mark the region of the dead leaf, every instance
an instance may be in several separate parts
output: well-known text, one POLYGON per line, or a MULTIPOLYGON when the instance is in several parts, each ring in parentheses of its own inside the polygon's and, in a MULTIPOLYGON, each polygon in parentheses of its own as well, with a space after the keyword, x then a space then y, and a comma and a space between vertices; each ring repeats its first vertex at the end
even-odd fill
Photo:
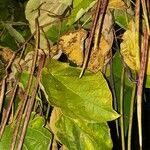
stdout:
POLYGON ((2 48, 1 48, 0 52, 0 56, 7 62, 10 60, 13 54, 13 52, 10 48, 4 47, 2 48))

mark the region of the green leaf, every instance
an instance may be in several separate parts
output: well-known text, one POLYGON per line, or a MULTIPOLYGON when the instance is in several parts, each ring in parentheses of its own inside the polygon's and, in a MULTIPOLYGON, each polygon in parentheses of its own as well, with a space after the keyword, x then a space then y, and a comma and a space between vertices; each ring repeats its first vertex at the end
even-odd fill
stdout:
POLYGON ((12 50, 16 50, 17 49, 17 45, 15 39, 10 35, 8 31, 6 33, 1 36, 0 41, 0 45, 2 46, 11 48, 12 50))
POLYGON ((87 12, 88 12, 89 9, 93 7, 96 2, 97 1, 89 0, 74 0, 73 6, 73 10, 72 10, 71 14, 68 19, 68 24, 71 25, 77 21, 79 19, 87 12))
POLYGON ((49 39, 54 43, 55 43, 60 39, 58 38, 64 34, 64 33, 69 31, 69 30, 73 29, 73 27, 66 24, 66 21, 62 22, 61 22, 56 25, 54 25, 48 29, 48 32, 47 30, 46 34, 48 38, 49 39))
POLYGON ((8 24, 4 24, 3 22, 3 25, 8 31, 11 36, 19 43, 24 43, 25 41, 24 37, 14 28, 13 29, 12 25, 8 24))
POLYGON ((57 107, 60 107, 65 114, 71 117, 76 118, 87 120, 90 122, 103 122, 113 120, 120 116, 112 109, 112 96, 106 81, 101 73, 93 74, 92 73, 87 71, 84 76, 80 79, 78 78, 80 73, 81 69, 68 66, 68 64, 64 63, 58 62, 55 60, 51 60, 51 63, 47 64, 47 69, 46 66, 43 70, 42 75, 42 79, 41 81, 46 93, 47 93, 49 102, 53 105, 57 107))
POLYGON ((126 30, 128 29, 128 26, 129 22, 133 17, 134 16, 126 12, 128 11, 125 10, 115 9, 114 12, 115 22, 122 28, 126 30))
POLYGON ((62 115, 56 124, 57 132, 57 136, 62 143, 70 150, 98 150, 98 149, 102 150, 106 149, 107 150, 111 150, 112 148, 112 143, 109 131, 109 129, 106 123, 88 123, 88 122, 77 119, 72 119, 62 115))
MULTIPOLYGON (((24 141, 23 146, 23 150, 45 150, 50 148, 51 141, 52 137, 50 131, 48 129, 44 128, 42 123, 41 122, 41 117, 34 119, 34 122, 32 119, 32 123, 28 126, 26 135, 24 141)), ((0 149, 3 150, 9 150, 10 148, 11 141, 12 137, 13 127, 9 126, 6 126, 5 130, 0 142, 0 149)))

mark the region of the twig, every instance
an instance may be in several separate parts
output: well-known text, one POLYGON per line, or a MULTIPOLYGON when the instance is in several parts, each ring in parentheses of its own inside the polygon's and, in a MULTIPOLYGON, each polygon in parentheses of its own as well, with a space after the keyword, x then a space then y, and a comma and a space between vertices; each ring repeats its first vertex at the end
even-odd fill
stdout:
MULTIPOLYGON (((27 126, 29 117, 30 117, 31 110, 29 109, 32 109, 34 102, 36 92, 38 85, 39 82, 38 81, 39 79, 37 78, 35 85, 36 86, 35 89, 32 94, 30 101, 28 101, 25 113, 25 119, 23 121, 23 127, 21 131, 20 130, 20 135, 17 147, 17 150, 20 150, 22 147, 23 142, 26 131, 27 126), (29 112, 28 114, 28 110, 30 110, 29 112)), ((39 25, 38 17, 40 16, 40 12, 38 9, 38 13, 39 13, 37 18, 35 19, 36 35, 36 41, 35 50, 35 54, 33 58, 31 71, 29 79, 30 86, 28 86, 26 92, 25 100, 26 102, 30 91, 30 89, 32 82, 33 77, 35 68, 38 55, 39 43, 40 30, 39 25)), ((39 69, 38 71, 38 76, 39 74, 39 69)))
POLYGON ((6 74, 2 81, 2 87, 0 97, 0 113, 1 113, 3 102, 5 93, 6 83, 7 78, 9 74, 8 71, 12 64, 18 52, 23 49, 25 45, 29 42, 34 35, 36 33, 33 33, 26 41, 26 42, 21 45, 23 46, 21 46, 17 49, 15 53, 13 53, 13 54, 5 70, 6 70, 6 74))
POLYGON ((140 150, 142 150, 142 99, 143 87, 144 77, 146 69, 147 62, 148 46, 148 42, 149 38, 147 28, 145 24, 144 29, 144 40, 142 54, 140 68, 139 76, 138 80, 137 95, 137 114, 138 124, 139 140, 140 150))

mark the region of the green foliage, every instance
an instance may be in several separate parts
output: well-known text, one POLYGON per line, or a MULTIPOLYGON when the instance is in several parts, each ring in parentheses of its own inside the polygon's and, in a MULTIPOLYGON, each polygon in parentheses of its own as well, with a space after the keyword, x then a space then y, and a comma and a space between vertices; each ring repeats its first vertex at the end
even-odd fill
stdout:
POLYGON ((79 19, 87 12, 88 12, 89 9, 92 8, 92 7, 95 3, 95 1, 91 0, 75 0, 74 3, 73 7, 74 5, 74 7, 71 13, 71 14, 68 19, 68 24, 71 25, 79 19))
POLYGON ((3 25, 8 31, 11 36, 19 43, 24 43, 25 41, 25 40, 22 35, 9 24, 4 24, 3 22, 3 25))
POLYGON ((42 78, 41 82, 48 96, 48 99, 52 105, 59 107, 60 107, 65 114, 70 116, 74 118, 78 118, 82 119, 87 120, 90 122, 102 122, 109 121, 115 119, 120 116, 112 109, 112 96, 106 81, 101 73, 93 74, 89 72, 86 72, 83 78, 79 79, 78 75, 79 76, 81 69, 77 68, 69 67, 67 64, 58 62, 54 60, 51 61, 51 62, 47 64, 47 67, 43 69, 42 78))
POLYGON ((3 46, 9 47, 13 50, 16 50, 17 49, 17 45, 14 38, 12 38, 12 36, 7 32, 1 36, 0 39, 0 45, 3 46))
POLYGON ((128 30, 128 25, 130 21, 133 17, 133 14, 129 14, 126 10, 120 10, 116 9, 114 12, 115 22, 117 24, 122 28, 126 30, 127 28, 128 30))
POLYGON ((146 82, 145 85, 146 83, 145 87, 147 88, 150 88, 150 75, 147 75, 146 78, 146 82))
MULTIPOLYGON (((45 150, 50 148, 51 139, 52 137, 50 131, 44 127, 44 122, 45 122, 43 118, 41 117, 35 117, 29 124, 28 129, 27 127, 27 132, 25 137, 23 146, 23 150, 45 150)), ((1 139, 0 144, 0 149, 3 150, 9 150, 11 142, 13 131, 13 125, 9 125, 7 126, 6 127, 3 136, 1 139)))
MULTIPOLYGON (((35 104, 32 110, 23 145, 23 150, 35 150, 33 149, 44 150, 49 149, 54 143, 62 145, 61 149, 76 150, 112 150, 113 144, 110 134, 110 129, 106 122, 123 117, 124 123, 125 135, 118 135, 127 137, 128 133, 130 107, 133 84, 129 78, 131 74, 135 77, 134 69, 138 75, 140 67, 140 58, 138 61, 138 69, 132 68, 129 64, 134 61, 133 55, 137 55, 138 38, 131 33, 141 34, 141 41, 140 45, 143 46, 143 33, 137 32, 136 25, 136 18, 134 14, 135 10, 134 5, 127 0, 127 4, 122 0, 109 0, 103 23, 101 37, 98 37, 99 33, 95 32, 91 47, 92 51, 88 63, 93 64, 93 68, 97 68, 100 63, 104 64, 104 68, 93 73, 88 71, 88 65, 82 78, 78 78, 82 68, 69 66, 69 64, 52 59, 61 56, 60 60, 67 62, 66 57, 76 63, 74 66, 78 66, 82 67, 83 63, 77 64, 74 58, 83 60, 86 53, 90 32, 92 28, 92 23, 97 0, 26 0, 26 5, 21 1, 1 0, 0 5, 0 59, 0 65, 3 64, 1 75, 3 78, 6 73, 5 67, 8 65, 1 61, 5 56, 9 62, 11 56, 8 47, 14 51, 18 49, 21 44, 25 43, 23 51, 18 52, 11 66, 7 72, 9 75, 6 84, 6 97, 3 103, 3 110, 1 114, 2 121, 5 116, 5 112, 11 98, 11 93, 15 80, 19 78, 18 88, 16 94, 3 135, 0 141, 0 150, 9 150, 15 126, 15 122, 13 122, 18 114, 22 101, 25 97, 26 91, 29 90, 28 99, 29 101, 32 94, 36 83, 37 71, 39 68, 39 60, 41 53, 45 52, 47 58, 53 58, 46 61, 46 64, 42 71, 42 75, 35 98, 35 104), (114 77, 114 87, 116 95, 118 113, 113 109, 112 102, 113 101, 110 80, 110 70, 106 68, 108 72, 104 74, 106 65, 113 57, 112 70, 114 77), (121 27, 125 31, 121 43, 117 43, 113 34, 109 39, 108 36, 114 28, 113 23, 119 33, 121 27), (124 46, 122 56, 117 51, 114 55, 112 51, 112 44, 113 42, 120 47, 124 46), (39 24, 39 44, 36 35, 26 45, 26 41, 36 30, 36 24, 39 24), (123 95, 121 95, 121 73, 125 66, 125 73, 123 95), (35 68, 32 68, 32 62, 35 50, 34 47, 38 49, 38 57, 36 63, 35 68), (31 86, 27 89, 31 67, 34 71, 33 80, 31 86), (120 107, 120 97, 123 96, 123 114, 119 115, 120 107), (18 58, 21 53, 24 55, 18 65, 18 58), (110 22, 107 16, 109 11, 109 16, 113 16, 110 22), (81 34, 80 31, 85 31, 86 34, 81 34), (101 38, 97 44, 98 38, 101 38), (128 59, 127 55, 132 57, 128 59), (5 49, 8 50, 5 54, 5 49)), ((146 74, 145 77, 143 88, 150 88, 150 75, 146 74)), ((138 31, 142 32, 144 24, 142 22, 142 26, 138 31)), ((97 23, 96 30, 102 25, 97 23)), ((148 73, 150 70, 149 62, 147 66, 148 73)), ((101 14, 97 22, 101 22, 101 14)), ((143 18, 139 20, 144 23, 143 18)), ((24 110, 28 110, 26 105, 24 110)), ((17 143, 19 138, 17 134, 17 143)), ((148 62, 150 57, 148 54, 148 62)), ((24 118, 24 114, 20 116, 24 118)), ((21 120, 21 127, 23 126, 21 120)), ((118 125, 122 128, 121 124, 118 125)), ((136 97, 136 92, 134 96, 136 97)))
MULTIPOLYGON (((130 82, 128 76, 126 73, 125 78, 124 91, 123 98, 124 102, 123 100, 124 113, 123 115, 125 122, 124 121, 125 129, 125 133, 127 134, 128 127, 129 121, 129 117, 130 105, 131 99, 132 89, 132 85, 131 80, 130 82)), ((121 81, 121 77, 123 66, 123 61, 122 63, 120 57, 119 53, 116 53, 113 60, 113 68, 114 78, 115 90, 117 91, 116 94, 117 98, 118 112, 120 108, 120 91, 121 85, 120 87, 121 81)))
POLYGON ((65 21, 61 22, 60 22, 56 25, 52 25, 54 26, 50 27, 46 33, 48 39, 49 39, 54 43, 56 43, 59 39, 61 35, 62 37, 62 35, 70 30, 74 29, 73 26, 71 26, 67 25, 67 22, 65 21))
POLYGON ((86 149, 95 150, 99 149, 103 150, 105 149, 107 150, 111 150, 112 148, 112 143, 110 139, 110 136, 109 129, 106 123, 89 123, 85 121, 83 121, 79 119, 73 119, 62 115, 56 124, 57 132, 56 134, 59 139, 68 149, 73 150, 88 150, 86 149))

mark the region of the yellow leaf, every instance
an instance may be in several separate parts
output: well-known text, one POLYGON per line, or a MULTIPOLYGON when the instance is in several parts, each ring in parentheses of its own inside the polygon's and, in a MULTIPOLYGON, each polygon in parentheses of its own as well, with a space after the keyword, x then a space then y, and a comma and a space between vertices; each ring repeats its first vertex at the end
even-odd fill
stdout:
POLYGON ((60 38, 59 44, 62 48, 63 53, 65 53, 68 57, 68 58, 79 66, 81 66, 83 62, 84 54, 83 49, 84 51, 84 42, 87 36, 87 31, 81 28, 81 29, 71 32, 68 32, 70 33, 64 35, 61 37, 60 38))
MULTIPOLYGON (((129 24, 129 29, 124 33, 123 38, 122 36, 123 42, 121 44, 121 53, 126 64, 133 70, 139 71, 140 67, 140 62, 138 56, 139 51, 138 40, 138 34, 135 29, 135 23, 132 19, 129 24)), ((150 74, 150 52, 148 55, 148 61, 147 70, 146 72, 149 76, 150 74)))

